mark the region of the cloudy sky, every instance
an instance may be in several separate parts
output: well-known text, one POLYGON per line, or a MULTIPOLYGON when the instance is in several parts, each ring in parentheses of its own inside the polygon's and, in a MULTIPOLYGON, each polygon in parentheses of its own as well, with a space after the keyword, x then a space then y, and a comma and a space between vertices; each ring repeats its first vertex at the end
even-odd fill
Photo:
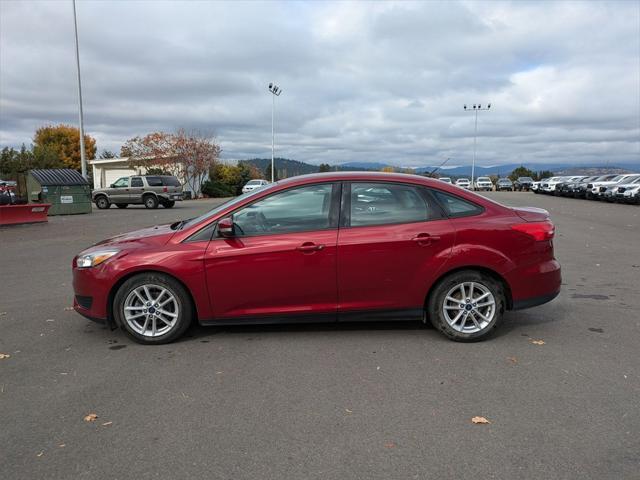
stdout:
MULTIPOLYGON (((284 91, 276 101, 276 155, 316 163, 324 162, 375 161, 405 166, 431 165, 451 156, 455 165, 469 164, 473 154, 473 113, 463 111, 463 104, 492 102, 491 111, 480 113, 478 125, 478 164, 485 165, 518 162, 566 162, 578 165, 634 162, 640 160, 640 2, 376 2, 207 2, 77 1, 86 131, 97 139, 99 149, 118 150, 126 139, 155 130, 195 129, 216 134, 227 159, 270 157, 272 99, 266 85, 274 80, 284 91)), ((0 1, 0 146, 29 144, 36 128, 45 123, 77 123, 77 93, 71 1, 0 1)))

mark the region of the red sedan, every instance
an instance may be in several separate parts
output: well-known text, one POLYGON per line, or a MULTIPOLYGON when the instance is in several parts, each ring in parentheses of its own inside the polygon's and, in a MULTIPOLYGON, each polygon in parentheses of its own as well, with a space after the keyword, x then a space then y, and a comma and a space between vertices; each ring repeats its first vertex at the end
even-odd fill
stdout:
POLYGON ((140 230, 104 241, 80 253, 73 261, 74 309, 86 317, 120 327, 139 343, 158 344, 173 341, 182 335, 193 320, 205 325, 294 322, 373 320, 427 320, 451 340, 472 341, 484 338, 499 325, 505 311, 526 308, 548 302, 558 295, 561 283, 560 266, 554 257, 553 245, 554 227, 544 210, 532 208, 509 208, 461 188, 415 175, 359 172, 315 174, 288 179, 234 198, 197 218, 140 230))

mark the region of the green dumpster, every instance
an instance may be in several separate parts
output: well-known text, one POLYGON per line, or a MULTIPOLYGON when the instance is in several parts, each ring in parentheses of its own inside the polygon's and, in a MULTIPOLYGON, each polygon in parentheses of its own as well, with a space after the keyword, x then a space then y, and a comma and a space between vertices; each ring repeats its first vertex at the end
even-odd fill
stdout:
POLYGON ((35 169, 29 171, 26 180, 29 203, 50 203, 49 215, 61 215, 90 213, 92 211, 91 190, 88 182, 77 170, 67 169, 35 169))

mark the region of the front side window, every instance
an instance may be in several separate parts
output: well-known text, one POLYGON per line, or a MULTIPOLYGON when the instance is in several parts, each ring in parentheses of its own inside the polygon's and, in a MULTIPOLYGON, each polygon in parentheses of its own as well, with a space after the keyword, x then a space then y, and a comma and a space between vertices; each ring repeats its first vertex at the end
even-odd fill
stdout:
POLYGON ((350 209, 350 223, 351 227, 420 222, 429 220, 435 217, 433 206, 429 204, 428 197, 422 194, 418 187, 403 184, 383 183, 363 183, 355 182, 351 184, 350 209))
POLYGON ((247 236, 321 230, 330 228, 330 214, 333 184, 320 184, 294 188, 278 193, 258 201, 234 213, 233 218, 236 236, 247 236))
POLYGON ((131 187, 143 187, 143 183, 141 178, 139 177, 133 177, 131 180, 131 187))
POLYGON ((445 193, 439 190, 432 190, 436 198, 442 206, 447 216, 452 218, 476 215, 482 212, 482 208, 473 203, 451 194, 445 193))
POLYGON ((114 182, 113 187, 116 188, 120 188, 127 187, 129 183, 129 178, 127 177, 122 177, 120 178, 114 182))

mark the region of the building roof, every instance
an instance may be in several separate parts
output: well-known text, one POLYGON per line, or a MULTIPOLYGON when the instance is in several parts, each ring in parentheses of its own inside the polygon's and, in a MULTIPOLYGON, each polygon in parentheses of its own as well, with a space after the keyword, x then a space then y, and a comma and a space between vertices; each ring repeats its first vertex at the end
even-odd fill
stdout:
POLYGON ((42 186, 49 185, 88 185, 88 181, 78 172, 72 169, 36 169, 28 171, 42 186))
POLYGON ((129 157, 117 157, 119 158, 97 159, 88 160, 89 165, 96 165, 109 164, 120 163, 124 164, 128 163, 129 159, 129 157))

